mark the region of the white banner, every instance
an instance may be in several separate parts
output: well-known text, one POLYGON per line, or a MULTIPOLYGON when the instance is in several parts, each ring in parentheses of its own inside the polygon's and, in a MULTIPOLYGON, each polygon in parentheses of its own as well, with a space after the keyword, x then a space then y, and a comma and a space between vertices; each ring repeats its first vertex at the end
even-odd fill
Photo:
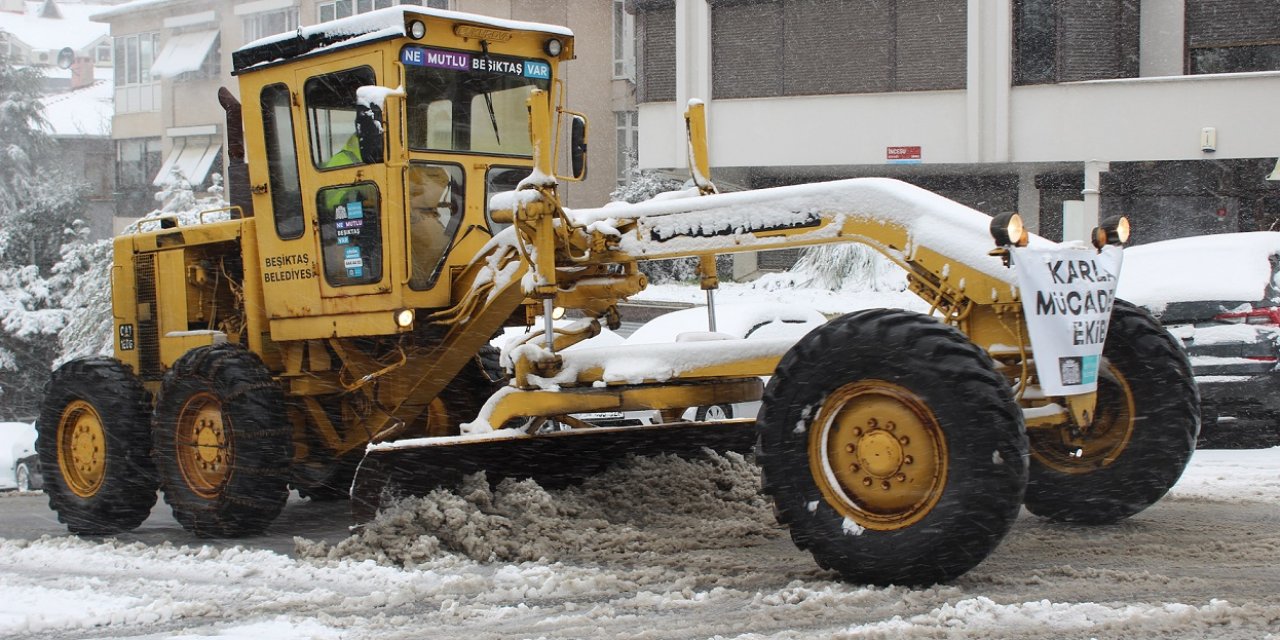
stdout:
POLYGON ((1068 249, 1038 250, 1026 248, 1013 248, 1013 261, 1031 341, 1040 386, 1046 395, 1072 395, 1095 391, 1102 353, 1123 255, 1120 247, 1106 246, 1100 253, 1091 249, 1068 249))

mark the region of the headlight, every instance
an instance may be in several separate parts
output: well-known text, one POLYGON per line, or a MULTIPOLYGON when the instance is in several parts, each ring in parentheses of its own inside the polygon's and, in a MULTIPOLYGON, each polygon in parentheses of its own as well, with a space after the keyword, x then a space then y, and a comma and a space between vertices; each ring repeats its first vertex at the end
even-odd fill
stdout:
POLYGON ((1116 216, 1106 220, 1098 227, 1094 229, 1092 241, 1095 247, 1100 250, 1104 246, 1108 245, 1121 246, 1126 245, 1130 237, 1130 224, 1126 216, 1116 216))
POLYGON ((990 232, 997 247, 1014 246, 1026 246, 1029 238, 1020 215, 1015 212, 1006 212, 993 217, 990 227, 990 232))
POLYGON ((405 328, 409 327, 413 324, 415 317, 415 312, 411 309, 403 309, 395 313, 395 321, 398 327, 405 328))
POLYGON ((421 39, 425 36, 426 28, 424 22, 415 20, 410 23, 408 31, 410 36, 415 39, 421 39))
POLYGON ((555 38, 549 38, 544 44, 544 49, 547 54, 553 57, 558 57, 561 53, 563 49, 563 43, 559 40, 555 38))

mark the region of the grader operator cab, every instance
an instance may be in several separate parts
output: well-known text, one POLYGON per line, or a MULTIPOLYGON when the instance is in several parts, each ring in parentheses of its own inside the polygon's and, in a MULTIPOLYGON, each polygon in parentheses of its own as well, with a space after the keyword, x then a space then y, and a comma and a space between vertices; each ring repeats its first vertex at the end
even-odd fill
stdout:
POLYGON ((707 161, 702 104, 691 104, 688 122, 697 191, 691 197, 597 210, 566 210, 560 203, 554 159, 568 155, 576 178, 584 173, 585 123, 563 108, 562 64, 574 57, 573 34, 562 28, 404 6, 253 42, 233 55, 243 107, 226 91, 234 215, 231 220, 137 232, 115 240, 112 285, 116 353, 67 363, 53 373, 42 409, 38 447, 51 506, 73 534, 109 534, 136 528, 148 515, 160 489, 180 524, 199 536, 228 537, 261 534, 281 510, 291 487, 315 499, 348 496, 364 515, 396 497, 447 485, 472 471, 562 479, 582 476, 630 453, 709 444, 753 448, 780 520, 820 564, 855 582, 914 584, 946 581, 974 567, 995 548, 1023 504, 1045 518, 1084 523, 1112 523, 1150 506, 1176 481, 1190 456, 1198 427, 1196 390, 1180 346, 1141 310, 1109 298, 1115 270, 1100 263, 1121 230, 1101 229, 1099 248, 1060 248, 1039 239, 1028 249, 1016 217, 992 218, 925 191, 891 180, 868 179, 717 195, 707 161), (798 340, 707 340, 664 347, 564 349, 619 321, 617 303, 647 286, 637 261, 698 255, 705 286, 715 286, 715 254, 836 242, 864 242, 906 269, 911 289, 933 305, 931 315, 884 308, 845 315, 798 340), (1050 359, 1028 318, 1090 309, 1101 318, 1090 327, 1057 331, 1092 342, 1097 354, 1050 359), (680 422, 683 408, 762 399, 760 419, 680 422), (663 410, 665 424, 602 428, 581 416, 641 408, 663 410), (1063 276, 1028 304, 1009 260, 1063 276), (535 328, 499 362, 489 338, 509 324, 535 328), (580 319, 565 327, 550 323, 553 307, 575 310, 580 319))

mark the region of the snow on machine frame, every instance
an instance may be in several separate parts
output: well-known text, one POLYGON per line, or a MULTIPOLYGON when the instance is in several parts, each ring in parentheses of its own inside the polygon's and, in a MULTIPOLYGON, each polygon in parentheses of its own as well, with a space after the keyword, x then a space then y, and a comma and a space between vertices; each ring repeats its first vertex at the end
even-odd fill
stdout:
POLYGON ((586 120, 564 109, 560 65, 575 55, 568 29, 406 6, 383 10, 253 42, 233 54, 243 106, 226 91, 233 219, 188 226, 169 224, 116 239, 113 277, 115 357, 72 361, 54 372, 43 407, 38 445, 51 506, 74 534, 109 534, 139 526, 161 490, 181 525, 200 536, 230 537, 260 534, 280 512, 290 486, 315 499, 353 495, 353 509, 364 518, 397 497, 449 485, 473 470, 559 481, 582 477, 628 455, 705 445, 756 450, 764 487, 796 543, 847 581, 922 585, 956 578, 981 562, 1009 530, 1021 505, 1056 521, 1111 523, 1155 503, 1176 480, 1190 457, 1198 424, 1197 397, 1185 356, 1149 315, 1117 301, 1106 326, 1110 274, 1097 261, 1126 239, 1116 223, 1098 230, 1098 251, 1027 239, 1015 214, 992 218, 893 179, 863 179, 719 195, 710 179, 702 104, 691 103, 687 118, 695 188, 687 197, 595 210, 562 208, 557 181, 585 176, 586 120), (646 287, 638 261, 699 255, 704 289, 715 289, 714 255, 837 242, 864 242, 903 267, 933 314, 884 309, 847 314, 796 340, 735 340, 563 350, 620 320, 616 304, 646 287), (1070 252, 1063 288, 1037 296, 1031 314, 1073 313, 1085 299, 1103 316, 1078 334, 1102 353, 1064 360, 1059 383, 1094 383, 1097 390, 1058 395, 1045 390, 1012 261, 1036 264, 1050 250, 1070 252), (763 400, 758 420, 679 421, 684 408, 763 400), (575 415, 659 409, 668 421, 640 427, 595 427, 575 415), (502 368, 487 341, 504 325, 542 325, 508 353, 510 368, 502 368), (552 326, 554 308, 577 309, 585 318, 565 328, 552 326), (554 157, 571 159, 570 175, 557 177, 554 157))

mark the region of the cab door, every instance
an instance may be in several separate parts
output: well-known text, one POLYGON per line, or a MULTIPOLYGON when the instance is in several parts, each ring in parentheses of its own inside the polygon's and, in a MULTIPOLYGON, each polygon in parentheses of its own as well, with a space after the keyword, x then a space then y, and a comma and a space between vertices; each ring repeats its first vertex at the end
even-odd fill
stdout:
POLYGON ((390 209, 401 200, 401 185, 389 183, 380 105, 360 104, 356 94, 361 87, 384 85, 381 52, 375 52, 309 67, 298 72, 297 84, 301 89, 306 135, 299 164, 304 196, 303 206, 312 227, 323 313, 332 314, 389 309, 395 305, 390 295, 382 295, 382 299, 366 297, 392 293, 396 260, 401 254, 392 238, 400 225, 390 209))

